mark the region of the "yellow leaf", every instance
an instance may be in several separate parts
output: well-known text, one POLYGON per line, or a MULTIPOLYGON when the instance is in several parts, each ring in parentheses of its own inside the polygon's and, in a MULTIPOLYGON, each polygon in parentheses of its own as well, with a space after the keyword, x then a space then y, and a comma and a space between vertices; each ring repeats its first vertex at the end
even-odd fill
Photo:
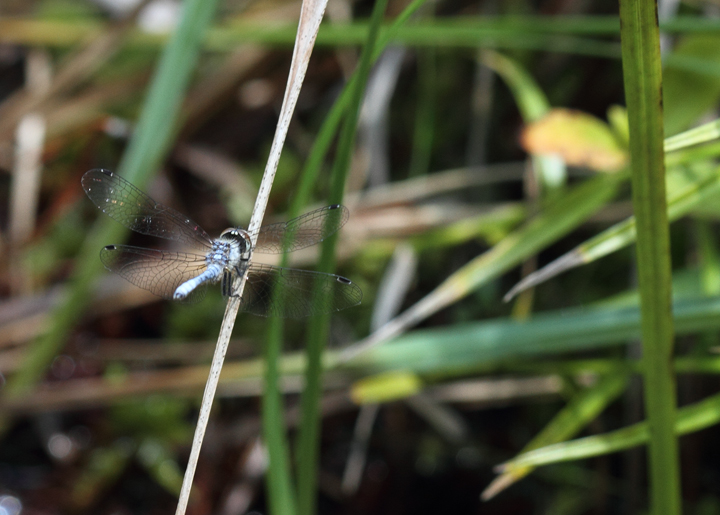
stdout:
POLYGON ((540 155, 558 154, 568 165, 586 167, 598 171, 613 172, 624 168, 628 158, 626 150, 621 147, 608 124, 593 116, 583 112, 569 109, 554 109, 539 120, 526 126, 521 135, 521 144, 528 153, 540 155))

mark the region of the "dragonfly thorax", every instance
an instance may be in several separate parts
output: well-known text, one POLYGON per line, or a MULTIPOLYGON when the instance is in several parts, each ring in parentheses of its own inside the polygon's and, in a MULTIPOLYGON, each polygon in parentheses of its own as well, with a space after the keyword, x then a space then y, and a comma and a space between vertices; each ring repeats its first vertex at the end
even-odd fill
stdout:
POLYGON ((219 265, 223 268, 234 268, 250 260, 252 253, 252 245, 249 233, 243 229, 235 228, 229 228, 222 232, 219 238, 213 241, 212 250, 207 256, 207 260, 208 264, 215 264, 219 265))

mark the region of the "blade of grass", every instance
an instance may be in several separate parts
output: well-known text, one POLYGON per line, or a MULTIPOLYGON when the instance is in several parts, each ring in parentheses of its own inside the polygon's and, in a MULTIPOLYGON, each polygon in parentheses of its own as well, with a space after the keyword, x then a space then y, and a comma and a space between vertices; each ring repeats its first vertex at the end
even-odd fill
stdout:
MULTIPOLYGON (((291 489, 285 486, 291 482, 284 477, 289 471, 287 444, 281 441, 284 437, 283 426, 280 396, 278 386, 279 376, 278 365, 282 344, 283 322, 279 319, 269 325, 266 341, 266 386, 264 402, 266 417, 264 424, 266 431, 265 438, 269 442, 274 440, 277 469, 273 469, 273 459, 271 459, 270 484, 277 484, 272 478, 278 478, 278 486, 274 487, 278 494, 276 504, 281 504, 281 493, 291 489)), ((301 174, 301 179, 288 213, 290 218, 298 216, 302 208, 309 203, 312 191, 322 167, 322 163, 333 139, 343 115, 352 100, 352 95, 358 81, 359 69, 353 76, 334 105, 322 126, 301 174)), ((415 0, 394 21, 383 41, 379 43, 372 57, 373 61, 377 59, 381 51, 389 42, 392 35, 426 0, 415 0)), ((312 485, 308 484, 299 485, 303 492, 309 490, 303 496, 302 505, 314 504, 314 481, 312 485)), ((288 256, 283 254, 280 266, 286 266, 288 256)), ((307 446, 314 445, 309 439, 309 434, 307 446)), ((307 416, 303 415, 303 419, 307 420, 307 416)), ((274 450, 270 449, 271 456, 274 450)))
POLYGON ((546 96, 531 75, 515 61, 496 51, 486 50, 481 53, 480 58, 482 63, 490 68, 502 78, 512 93, 516 103, 525 123, 529 123, 541 119, 551 108, 546 96))
MULTIPOLYGON (((524 322, 511 321, 507 318, 473 323, 457 324, 449 328, 415 330, 385 345, 376 347, 346 363, 342 367, 365 373, 392 370, 406 370, 420 374, 436 374, 452 370, 455 374, 470 370, 485 370, 513 360, 527 360, 534 357, 620 345, 640 336, 638 307, 605 308, 582 308, 539 314, 524 322)), ((720 311, 720 297, 690 299, 676 302, 674 308, 674 319, 679 335, 713 330, 720 326, 720 320, 715 319, 720 311)), ((337 355, 329 354, 326 361, 333 361, 337 355)))
MULTIPOLYGON (((480 55, 481 62, 490 68, 501 77, 511 91, 525 124, 529 124, 540 120, 550 111, 551 107, 547 97, 533 78, 520 64, 504 55, 491 50, 483 50, 480 55)), ((539 154, 532 155, 533 171, 539 184, 543 186, 541 193, 546 194, 557 193, 559 188, 567 183, 567 170, 564 162, 555 155, 539 154)))
POLYGON ((621 36, 623 72, 629 124, 633 206, 637 223, 637 266, 641 303, 641 318, 644 373, 644 395, 650 435, 649 446, 651 509, 652 513, 677 514, 681 513, 681 505, 678 444, 674 429, 676 418, 675 375, 670 365, 673 353, 674 339, 671 299, 672 288, 663 141, 662 79, 657 6, 653 0, 620 0, 621 36))
MULTIPOLYGON (((602 375, 622 373, 640 373, 640 362, 621 359, 551 359, 560 354, 592 351, 623 345, 628 341, 637 339, 640 333, 640 317, 638 308, 605 308, 565 310, 541 314, 523 323, 506 318, 471 324, 463 324, 454 329, 414 331, 385 346, 374 349, 335 371, 340 379, 346 372, 353 375, 348 379, 391 372, 418 375, 423 381, 436 382, 443 378, 499 370, 525 374, 552 374, 575 375, 589 372, 602 375)), ((3 411, 17 414, 97 408, 122 399, 147 397, 161 392, 194 397, 202 390, 208 375, 208 367, 204 365, 152 372, 130 372, 119 377, 71 379, 55 386, 12 399, 3 399, 0 407, 3 411)), ((678 335, 714 334, 720 326, 720 297, 696 298, 674 303, 674 318, 678 335)), ((220 380, 227 396, 252 397, 261 395, 264 370, 264 358, 230 362, 224 366, 220 380)), ((681 357, 674 360, 674 366, 679 374, 720 374, 720 356, 681 357)), ((305 372, 304 353, 288 353, 279 361, 280 372, 286 381, 283 391, 287 393, 299 392, 298 378, 305 372)), ((324 360, 328 363, 336 360, 337 351, 326 351, 324 360)))
MULTIPOLYGON (((627 374, 611 374, 602 379, 595 385, 575 395, 568 403, 522 451, 524 453, 552 444, 563 441, 573 436, 595 418, 613 401, 624 391, 628 378, 627 374)), ((489 500, 503 490, 532 472, 535 467, 527 466, 525 467, 516 467, 509 471, 504 472, 489 485, 481 494, 482 500, 489 500)))
MULTIPOLYGON (((524 467, 531 466, 535 467, 549 464, 575 460, 604 455, 638 446, 648 442, 651 438, 651 430, 649 422, 645 421, 616 431, 540 448, 521 455, 517 458, 502 465, 499 469, 505 473, 524 467)), ((674 437, 698 431, 720 423, 720 394, 716 394, 692 405, 686 406, 677 410, 677 417, 673 424, 674 437)), ((669 513, 665 509, 660 509, 656 513, 669 513)))
MULTIPOLYGON (((314 318, 310 323, 307 336, 307 366, 305 376, 305 387, 301 396, 301 414, 298 441, 297 474, 299 515, 310 515, 315 514, 319 440, 319 403, 322 391, 323 354, 329 333, 330 314, 314 318)), ((363 49, 350 96, 349 105, 339 138, 337 153, 331 175, 330 204, 336 204, 342 201, 354 146, 359 114, 367 81, 373 60, 381 22, 387 5, 387 0, 376 0, 371 17, 368 39, 363 49)), ((337 234, 323 242, 317 270, 322 272, 331 273, 335 267, 335 248, 337 234)), ((318 288, 313 291, 313 302, 321 303, 325 301, 321 290, 318 288)))
MULTIPOLYGON (((568 252, 537 271, 524 278, 511 288, 505 296, 503 300, 508 301, 521 292, 527 289, 538 285, 569 270, 592 262, 629 245, 636 240, 636 220, 634 216, 613 226, 568 252)), ((690 182, 670 190, 667 207, 667 219, 674 221, 689 213, 693 209, 704 204, 720 195, 720 169, 712 173, 706 174, 694 182, 690 182)))
MULTIPOLYGON (((301 179, 288 212, 289 219, 298 216, 303 207, 308 204, 322 167, 323 160, 328 151, 344 113, 351 104, 361 68, 358 68, 335 103, 322 126, 301 174, 301 179)), ((272 419, 265 420, 264 424, 272 432, 265 435, 266 439, 272 437, 277 443, 276 452, 281 458, 276 459, 277 463, 288 462, 283 456, 287 456, 287 445, 278 443, 283 433, 274 428, 282 427, 280 394, 277 388, 279 373, 277 367, 282 342, 283 324, 281 319, 277 319, 269 326, 266 338, 266 380, 265 401, 268 415, 273 414, 272 419)), ((383 48, 387 45, 398 28, 409 19, 412 14, 423 5, 426 0, 414 0, 393 22, 382 41, 378 42, 372 56, 373 62, 377 59, 383 48)), ((314 503, 314 491, 303 497, 305 503, 314 503)), ((283 254, 280 266, 286 266, 288 256, 283 254)), ((278 465, 278 470, 275 477, 283 477, 282 466, 278 465)), ((287 472, 290 466, 284 466, 287 472)), ((280 488, 281 491, 288 488, 280 488)))
MULTIPOLYGON (((395 39, 398 43, 409 46, 460 48, 492 47, 497 48, 539 50, 616 59, 620 57, 620 48, 616 42, 595 38, 573 36, 573 31, 582 34, 592 33, 596 20, 584 18, 569 23, 560 19, 553 23, 546 20, 551 17, 492 17, 482 18, 462 17, 455 20, 442 19, 429 21, 420 21, 399 31, 395 39)), ((0 21, 0 41, 9 43, 51 46, 66 46, 76 43, 98 30, 99 25, 93 21, 83 20, 71 22, 18 19, 0 21)), ((263 24, 254 21, 236 23, 214 28, 206 41, 205 50, 234 51, 240 44, 253 43, 268 45, 287 46, 293 41, 294 27, 272 23, 263 24)), ((340 46, 361 45, 367 40, 369 29, 367 23, 360 23, 329 25, 323 26, 316 41, 318 45, 335 47, 340 46)), ((132 48, 150 48, 161 45, 164 39, 163 35, 149 35, 135 30, 128 41, 132 48)), ((617 18, 604 25, 605 30, 599 34, 615 36, 617 32, 617 18)), ((381 33, 384 38, 387 28, 383 27, 381 33)))
MULTIPOLYGON (((543 16, 466 16, 419 21, 411 27, 404 28, 397 36, 398 43, 432 46, 488 46, 513 48, 533 45, 541 50, 548 50, 551 44, 559 52, 580 53, 617 58, 621 55, 617 44, 597 39, 558 39, 558 35, 616 37, 619 26, 618 18, 611 16, 543 16)), ((12 44, 37 45, 49 47, 64 47, 77 44, 101 30, 102 24, 90 19, 68 20, 48 20, 14 17, 0 20, 0 41, 12 44)), ((234 24, 226 27, 214 27, 206 43, 206 49, 233 50, 241 43, 256 43, 288 46, 294 41, 294 27, 270 22, 264 25, 254 21, 234 24)), ((334 46, 343 45, 361 45, 367 38, 368 27, 365 22, 349 24, 338 24, 323 27, 318 37, 318 44, 334 46)), ((679 16, 661 23, 662 31, 673 34, 712 33, 720 32, 720 21, 711 18, 696 16, 679 16)), ((166 38, 162 35, 149 35, 138 30, 133 33, 130 43, 135 47, 148 48, 162 46, 166 38)))
POLYGON ((720 138, 720 120, 714 120, 671 137, 665 138, 664 147, 665 152, 673 152, 688 147, 708 142, 720 138))
POLYGON ((471 261, 454 273, 429 294, 400 315, 362 341, 345 350, 340 357, 340 362, 344 362, 377 345, 397 336, 422 320, 462 298, 539 251, 547 245, 568 233, 610 200, 625 177, 624 172, 615 174, 599 176, 587 181, 565 195, 560 197, 537 216, 509 235, 493 248, 471 261))
MULTIPOLYGON (((183 96, 196 63, 203 37, 215 11, 216 1, 186 0, 183 7, 180 23, 170 39, 161 57, 136 128, 117 172, 140 188, 157 168, 164 157, 170 144, 183 96)), ((89 293, 93 282, 103 268, 98 256, 99 250, 109 242, 122 240, 126 230, 107 217, 99 219, 77 256, 75 270, 69 284, 67 296, 52 315, 49 330, 32 344, 22 367, 8 382, 5 392, 5 396, 16 396, 29 389, 40 379, 50 363, 65 343, 67 336, 81 316, 91 297, 89 293)), ((5 425, 4 420, 0 420, 0 433, 5 425)))

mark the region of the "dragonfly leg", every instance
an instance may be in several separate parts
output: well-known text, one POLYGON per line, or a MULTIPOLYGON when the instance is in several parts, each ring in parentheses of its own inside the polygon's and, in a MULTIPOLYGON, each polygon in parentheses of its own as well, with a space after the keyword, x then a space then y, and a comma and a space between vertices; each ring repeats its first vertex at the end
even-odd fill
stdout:
POLYGON ((221 285, 222 294, 226 297, 239 297, 239 295, 235 294, 233 290, 234 285, 233 282, 234 275, 231 271, 226 269, 223 273, 221 285))

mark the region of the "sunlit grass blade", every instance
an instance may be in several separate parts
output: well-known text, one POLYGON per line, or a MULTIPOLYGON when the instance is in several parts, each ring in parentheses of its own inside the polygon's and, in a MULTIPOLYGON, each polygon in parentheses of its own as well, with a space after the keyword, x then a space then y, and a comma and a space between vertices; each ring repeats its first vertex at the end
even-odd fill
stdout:
MULTIPOLYGON (((577 394, 568 403, 522 451, 524 453, 555 443, 561 442, 573 436, 595 418, 613 401, 623 392, 627 383, 627 374, 613 374, 601 379, 597 384, 577 394)), ((527 466, 525 467, 516 467, 504 472, 491 483, 482 493, 482 499, 487 500, 493 497, 503 490, 532 472, 535 467, 527 466)))
POLYGON ((603 206, 613 197, 620 183, 627 177, 623 173, 609 175, 599 176, 587 181, 565 195, 560 197, 537 216, 509 235, 491 249, 471 261, 449 277, 433 291, 403 313, 364 340, 346 350, 340 358, 343 362, 380 343, 397 336, 430 315, 450 305, 491 280, 514 267, 572 230, 603 206))
MULTIPOLYGON (((534 287, 570 269, 590 263, 635 242, 636 238, 636 224, 635 217, 631 217, 611 227, 518 282, 505 296, 504 300, 510 300, 519 293, 529 288, 534 287)), ((720 195, 720 168, 710 173, 704 174, 695 181, 686 182, 668 190, 667 216, 670 221, 676 220, 720 195)))
POLYGON ((665 152, 671 152, 692 146, 716 140, 720 137, 720 120, 715 120, 702 125, 665 139, 664 146, 665 152))
MULTIPOLYGON (((571 461, 603 455, 624 450, 644 444, 649 441, 649 423, 645 421, 616 431, 540 448, 523 454, 517 458, 502 465, 503 474, 526 467, 534 467, 567 461, 571 461)), ((678 409, 676 420, 673 426, 675 436, 693 433, 720 423, 720 395, 714 395, 694 404, 678 409)))

